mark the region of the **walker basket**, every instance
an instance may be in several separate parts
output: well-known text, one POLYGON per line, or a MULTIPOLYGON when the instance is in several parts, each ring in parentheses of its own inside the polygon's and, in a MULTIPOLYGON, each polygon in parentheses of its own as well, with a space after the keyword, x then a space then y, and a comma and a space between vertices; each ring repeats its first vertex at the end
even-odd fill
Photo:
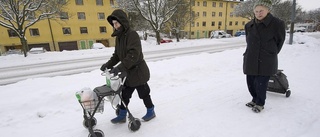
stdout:
POLYGON ((99 102, 98 98, 95 99, 86 101, 82 101, 80 102, 84 109, 88 112, 92 114, 93 114, 94 110, 97 109, 95 113, 97 112, 102 113, 103 113, 104 109, 104 100, 102 99, 100 103, 101 104, 98 104, 99 102))

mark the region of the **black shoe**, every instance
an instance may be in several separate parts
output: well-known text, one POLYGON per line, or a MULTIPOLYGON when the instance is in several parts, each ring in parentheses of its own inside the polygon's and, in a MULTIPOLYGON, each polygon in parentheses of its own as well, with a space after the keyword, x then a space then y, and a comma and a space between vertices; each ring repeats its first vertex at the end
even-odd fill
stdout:
POLYGON ((246 106, 251 108, 255 106, 257 104, 252 101, 250 103, 249 101, 246 105, 246 106))
POLYGON ((252 107, 252 110, 257 113, 260 113, 264 108, 264 106, 254 105, 256 106, 252 107))

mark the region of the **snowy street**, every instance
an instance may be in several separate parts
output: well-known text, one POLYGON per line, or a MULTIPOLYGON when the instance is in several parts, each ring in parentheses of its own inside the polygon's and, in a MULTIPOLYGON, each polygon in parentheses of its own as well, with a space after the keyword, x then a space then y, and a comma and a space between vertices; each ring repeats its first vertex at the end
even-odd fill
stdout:
MULTIPOLYGON (((285 43, 279 55, 279 69, 283 69, 287 76, 292 94, 288 99, 284 94, 268 92, 265 108, 261 113, 257 114, 244 105, 252 99, 247 89, 244 75, 242 69, 244 47, 213 53, 201 53, 154 61, 147 61, 152 76, 149 82, 151 90, 151 96, 155 105, 156 118, 148 122, 143 122, 138 132, 129 132, 127 123, 114 125, 109 121, 116 116, 109 102, 105 102, 103 114, 97 113, 95 117, 98 122, 96 128, 102 130, 106 137, 199 137, 269 137, 273 136, 282 137, 318 137, 320 125, 320 93, 318 89, 320 82, 320 40, 308 35, 320 36, 320 32, 316 33, 294 33, 294 45, 288 45, 289 34, 287 35, 285 43)), ((19 137, 88 137, 88 130, 82 126, 83 118, 82 109, 75 97, 75 93, 85 87, 93 88, 105 84, 105 80, 98 67, 93 71, 70 75, 49 77, 32 78, 8 85, 0 86, 0 130, 2 136, 19 137)), ((97 50, 83 50, 75 52, 48 53, 30 56, 31 60, 26 60, 22 57, 13 56, 9 57, 0 56, 1 64, 5 61, 7 66, 22 63, 51 61, 55 59, 70 59, 81 56, 85 58, 95 57, 99 54, 111 54, 113 51, 97 50)), ((157 46, 147 41, 142 41, 144 52, 192 46, 214 45, 237 42, 241 43, 245 42, 245 37, 233 37, 235 38, 214 39, 185 40, 179 43, 175 42, 157 46)), ((147 111, 135 91, 131 100, 129 108, 135 118, 141 118, 147 111)))
MULTIPOLYGON (((23 58, 23 60, 28 60, 28 61, 21 63, 12 64, 10 59, 4 61, 0 66, 0 85, 12 84, 13 83, 30 78, 60 76, 80 73, 83 72, 88 72, 100 67, 100 65, 106 61, 106 59, 109 59, 114 49, 113 47, 109 48, 103 49, 98 49, 100 54, 96 54, 95 56, 86 57, 80 56, 76 56, 71 59, 65 58, 60 58, 53 60, 46 60, 46 57, 37 57, 41 60, 44 59, 41 63, 31 57, 23 58), (109 55, 105 54, 109 52, 109 55)), ((242 41, 242 43, 226 43, 211 45, 191 46, 175 48, 160 50, 153 50, 144 52, 144 54, 146 61, 154 61, 173 58, 174 57, 196 54, 203 52, 209 53, 218 52, 229 49, 237 48, 245 46, 245 42, 242 41)), ((50 56, 54 57, 53 53, 59 56, 60 52, 49 52, 50 56)), ((91 50, 89 50, 82 54, 88 54, 91 50)), ((93 53, 96 50, 92 50, 93 53)), ((32 54, 28 56, 33 56, 32 54)), ((45 54, 41 56, 46 56, 45 54)))

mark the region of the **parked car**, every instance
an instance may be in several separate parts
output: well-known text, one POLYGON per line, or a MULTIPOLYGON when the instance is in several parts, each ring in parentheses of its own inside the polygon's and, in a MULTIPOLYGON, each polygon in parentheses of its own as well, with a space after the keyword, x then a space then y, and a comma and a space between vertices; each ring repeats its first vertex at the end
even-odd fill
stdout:
MULTIPOLYGON (((302 27, 294 27, 293 33, 294 32, 306 32, 306 28, 302 27)), ((289 29, 285 31, 288 33, 290 33, 290 29, 289 29)))
POLYGON ((5 53, 4 55, 15 55, 13 54, 18 55, 19 55, 23 54, 21 50, 19 49, 10 49, 6 52, 5 53))
POLYGON ((167 43, 174 42, 170 39, 168 39, 164 40, 166 39, 162 39, 161 38, 160 43, 167 43))
POLYGON ((46 49, 43 47, 33 47, 35 48, 31 48, 29 52, 31 54, 40 54, 46 52, 46 49))
POLYGON ((236 37, 241 36, 245 36, 245 31, 238 31, 233 35, 236 37))
POLYGON ((211 34, 211 39, 214 38, 230 38, 231 36, 231 35, 221 30, 217 31, 212 31, 211 34))
POLYGON ((107 48, 101 43, 93 43, 93 44, 91 48, 92 49, 102 49, 107 48))

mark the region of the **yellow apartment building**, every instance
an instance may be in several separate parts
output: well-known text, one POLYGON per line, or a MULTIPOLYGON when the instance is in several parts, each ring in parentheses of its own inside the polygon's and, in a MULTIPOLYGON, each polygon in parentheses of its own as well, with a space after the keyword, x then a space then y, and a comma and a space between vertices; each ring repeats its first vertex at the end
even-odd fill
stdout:
POLYGON ((191 4, 192 14, 196 16, 197 16, 196 20, 193 22, 188 25, 190 26, 186 26, 184 30, 187 37, 189 37, 193 39, 204 38, 210 38, 211 32, 217 30, 223 30, 228 33, 232 35, 234 35, 235 32, 239 30, 243 30, 245 25, 249 20, 246 19, 241 17, 237 17, 232 14, 233 11, 235 6, 240 3, 240 1, 232 0, 194 0, 191 4), (191 32, 191 35, 189 35, 189 32, 191 32))
MULTIPOLYGON (((106 20, 106 17, 111 14, 115 7, 115 0, 68 0, 68 4, 64 13, 61 13, 60 18, 50 19, 43 20, 30 27, 26 31, 26 37, 28 41, 29 48, 36 47, 43 47, 48 51, 78 50, 91 48, 92 44, 96 42, 102 43, 107 47, 114 46, 114 38, 111 37, 111 33, 113 32, 112 28, 106 20)), ((245 24, 248 20, 241 17, 236 17, 232 15, 234 8, 239 2, 234 0, 192 0, 192 14, 198 16, 196 20, 184 28, 185 36, 189 37, 193 39, 204 38, 209 38, 211 31, 218 30, 223 30, 233 35, 238 30, 242 30, 245 24)), ((18 37, 8 29, 0 26, 0 53, 4 53, 10 49, 22 49, 20 41, 18 37)))
MULTIPOLYGON (((106 17, 111 14, 114 9, 113 3, 114 4, 113 0, 68 0, 68 4, 66 8, 64 13, 61 13, 60 18, 42 20, 34 25, 30 27, 26 30, 26 37, 28 42, 29 48, 36 47, 44 47, 48 51, 56 51, 71 50, 86 49, 91 48, 92 44, 96 42, 103 43, 106 47, 114 45, 114 39, 110 36, 113 31, 112 26, 107 22, 106 17)), ((22 49, 21 43, 19 38, 13 33, 8 29, 0 26, 0 52, 4 53, 6 51, 10 49, 22 49)))

